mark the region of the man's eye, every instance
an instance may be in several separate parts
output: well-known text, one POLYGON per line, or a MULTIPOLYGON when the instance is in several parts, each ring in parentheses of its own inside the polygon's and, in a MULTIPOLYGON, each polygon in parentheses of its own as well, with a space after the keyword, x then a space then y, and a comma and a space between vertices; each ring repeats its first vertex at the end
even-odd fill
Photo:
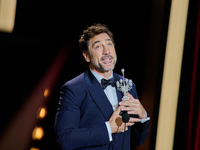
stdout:
POLYGON ((100 49, 101 47, 102 46, 98 45, 94 48, 96 49, 100 49))
POLYGON ((108 46, 112 46, 113 44, 112 43, 108 43, 108 46))

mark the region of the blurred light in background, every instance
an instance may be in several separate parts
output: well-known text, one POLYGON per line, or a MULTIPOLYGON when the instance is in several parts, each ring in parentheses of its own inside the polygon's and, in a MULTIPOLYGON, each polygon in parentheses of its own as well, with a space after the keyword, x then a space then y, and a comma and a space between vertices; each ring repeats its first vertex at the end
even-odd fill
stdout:
POLYGON ((32 139, 35 140, 41 140, 42 139, 44 135, 44 131, 42 127, 38 126, 40 127, 36 126, 32 133, 32 139))
POLYGON ((43 107, 39 108, 37 116, 38 119, 44 119, 47 114, 47 110, 46 107, 43 107))
POLYGON ((45 89, 44 92, 44 97, 48 97, 50 93, 50 90, 49 89, 45 89))
POLYGON ((31 147, 30 150, 41 150, 39 148, 31 147))

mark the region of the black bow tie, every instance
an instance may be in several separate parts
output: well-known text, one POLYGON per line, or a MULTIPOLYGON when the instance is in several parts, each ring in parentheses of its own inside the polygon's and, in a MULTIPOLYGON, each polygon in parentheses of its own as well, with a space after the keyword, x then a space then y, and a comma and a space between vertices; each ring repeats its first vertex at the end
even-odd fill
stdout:
POLYGON ((101 83, 103 90, 109 85, 113 86, 113 88, 116 84, 116 78, 114 77, 108 80, 104 79, 101 79, 101 83))

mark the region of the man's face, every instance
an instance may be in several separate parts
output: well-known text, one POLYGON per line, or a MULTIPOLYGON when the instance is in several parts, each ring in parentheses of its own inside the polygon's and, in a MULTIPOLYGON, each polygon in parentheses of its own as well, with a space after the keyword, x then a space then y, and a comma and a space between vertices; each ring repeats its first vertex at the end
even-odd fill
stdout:
POLYGON ((100 33, 102 34, 99 34, 90 39, 89 42, 88 48, 89 50, 89 54, 85 53, 83 53, 84 56, 86 61, 89 62, 90 62, 90 68, 93 69, 94 69, 99 72, 104 72, 109 71, 114 69, 116 62, 117 59, 114 45, 112 41, 108 35, 109 34, 104 33, 100 33))

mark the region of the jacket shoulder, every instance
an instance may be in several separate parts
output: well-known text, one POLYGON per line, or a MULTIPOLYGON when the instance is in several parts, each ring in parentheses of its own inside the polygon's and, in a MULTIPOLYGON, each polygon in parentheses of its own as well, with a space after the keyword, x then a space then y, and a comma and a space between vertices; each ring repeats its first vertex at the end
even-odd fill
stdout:
POLYGON ((83 73, 78 76, 69 81, 66 82, 61 88, 61 92, 64 91, 64 93, 72 94, 78 96, 83 95, 81 96, 86 95, 83 93, 86 93, 87 87, 86 89, 86 84, 85 80, 84 73, 83 73))
POLYGON ((63 103, 63 101, 67 101, 71 103, 71 102, 75 104, 80 107, 83 99, 84 99, 85 96, 86 98, 87 90, 86 85, 84 77, 84 73, 83 73, 78 76, 69 81, 68 81, 61 87, 60 92, 61 99, 60 103, 63 103))
POLYGON ((81 86, 79 85, 84 83, 84 73, 83 73, 78 76, 66 82, 62 87, 67 86, 81 86))

